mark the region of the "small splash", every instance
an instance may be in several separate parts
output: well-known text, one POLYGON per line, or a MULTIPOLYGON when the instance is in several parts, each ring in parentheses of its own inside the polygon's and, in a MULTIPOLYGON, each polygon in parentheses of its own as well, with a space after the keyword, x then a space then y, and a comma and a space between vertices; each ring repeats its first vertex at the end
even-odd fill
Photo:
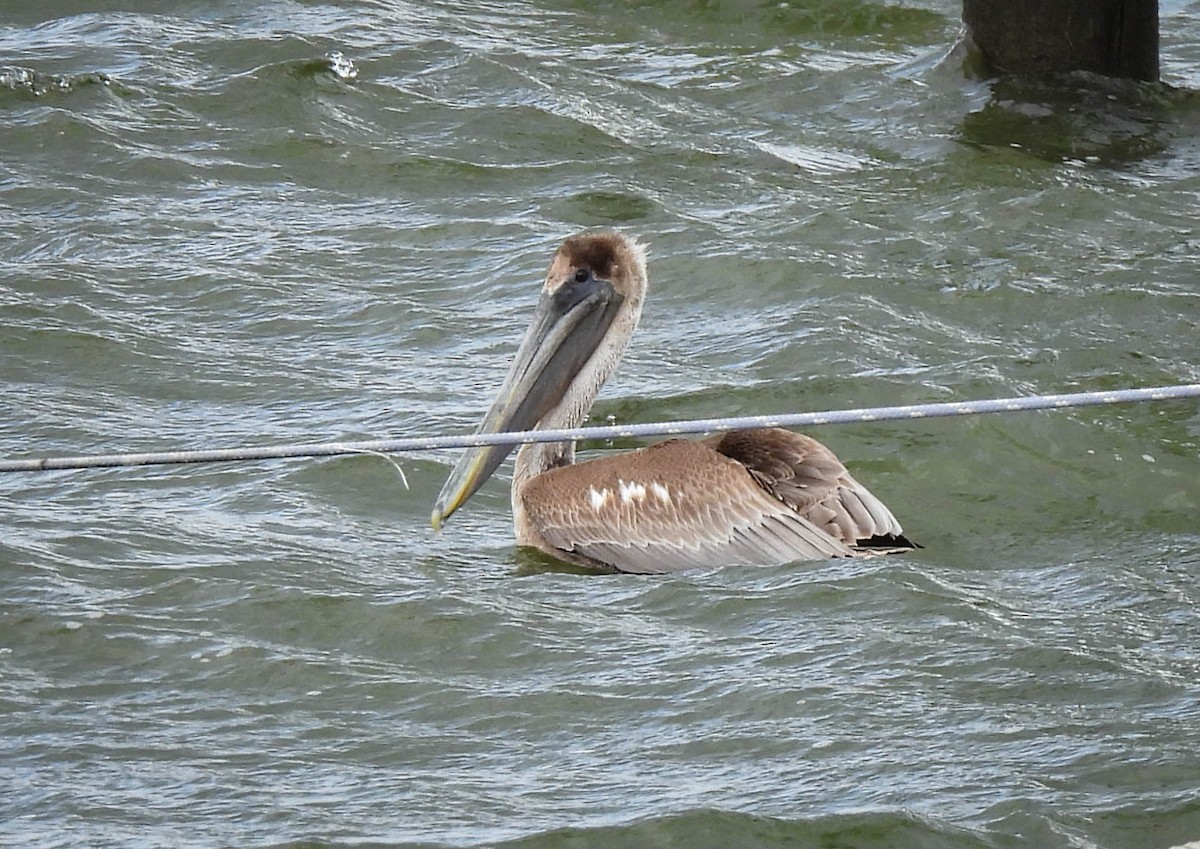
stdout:
POLYGON ((14 89, 23 88, 32 88, 35 80, 35 73, 30 69, 22 67, 2 67, 0 70, 0 86, 14 89))
POLYGON ((41 74, 29 68, 17 66, 2 66, 0 70, 0 88, 24 92, 38 97, 54 93, 69 92, 81 87, 91 85, 100 85, 107 86, 111 84, 111 77, 102 73, 88 73, 66 76, 41 74))
POLYGON ((358 74, 358 69, 352 61, 339 51, 332 51, 325 54, 325 58, 329 63, 329 68, 335 76, 344 81, 351 81, 357 78, 358 74))

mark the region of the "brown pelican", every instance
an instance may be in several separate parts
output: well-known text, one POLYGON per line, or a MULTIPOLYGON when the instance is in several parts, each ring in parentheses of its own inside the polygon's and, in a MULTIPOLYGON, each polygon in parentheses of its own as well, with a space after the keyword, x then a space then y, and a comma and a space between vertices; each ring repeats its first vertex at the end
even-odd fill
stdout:
MULTIPOLYGON (((574 464, 574 443, 524 444, 517 453, 511 495, 517 542, 578 565, 626 572, 653 573, 724 564, 768 565, 914 549, 887 506, 854 479, 832 452, 814 439, 781 429, 759 429, 721 434, 696 441, 673 439, 638 451, 574 464)), ((587 233, 567 238, 553 257, 535 314, 498 396, 477 430, 482 433, 576 427, 582 423, 603 383, 614 371, 638 323, 647 285, 644 246, 619 233, 587 233)), ((512 450, 511 446, 467 449, 442 489, 431 518, 437 530, 493 473, 512 450)))

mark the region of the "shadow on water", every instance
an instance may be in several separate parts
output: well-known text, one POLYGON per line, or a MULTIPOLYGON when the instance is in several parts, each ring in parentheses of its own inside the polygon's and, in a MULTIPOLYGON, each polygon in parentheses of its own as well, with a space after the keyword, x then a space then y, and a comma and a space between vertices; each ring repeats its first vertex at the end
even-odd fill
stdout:
POLYGON ((910 814, 898 813, 869 813, 824 817, 813 820, 787 820, 712 810, 699 810, 614 828, 571 829, 545 833, 496 845, 510 849, 550 849, 554 847, 631 847, 677 845, 697 847, 766 847, 791 846, 797 849, 835 846, 876 847, 917 846, 945 849, 982 849, 999 845, 966 830, 910 814))
POLYGON ((975 147, 1014 147, 1049 162, 1077 161, 1103 165, 1121 165, 1160 155, 1168 148, 1177 132, 1178 117, 1196 105, 1195 93, 1162 83, 1149 83, 1111 78, 1084 72, 1079 72, 1048 79, 1004 77, 991 82, 991 98, 983 108, 964 117, 960 140, 975 147))
POLYGON ((512 559, 515 568, 510 573, 512 577, 525 577, 546 574, 559 574, 589 576, 616 574, 608 570, 600 569, 590 569, 584 566, 573 565, 556 559, 533 548, 522 547, 516 549, 512 559))
MULTIPOLYGON (((552 829, 505 841, 482 844, 500 849, 577 849, 658 846, 688 846, 694 849, 735 846, 747 849, 772 849, 784 846, 799 849, 851 846, 861 849, 891 849, 918 846, 928 849, 999 849, 1021 845, 1026 837, 1042 845, 1089 846, 1091 832, 1100 831, 1149 847, 1191 847, 1186 838, 1195 833, 1197 806, 1190 802, 1150 815, 1125 811, 1098 812, 1093 822, 1080 818, 1066 825, 1047 815, 1038 804, 1024 801, 996 807, 1001 820, 989 827, 970 829, 913 813, 882 811, 831 815, 807 819, 782 819, 728 811, 702 809, 606 827, 552 829)), ((405 842, 401 843, 354 843, 360 847, 389 847, 393 849, 434 849, 450 844, 405 842)), ((279 845, 277 849, 325 849, 346 844, 317 841, 299 841, 279 845)))
MULTIPOLYGON (((1008 844, 987 835, 912 814, 887 812, 837 815, 812 819, 779 819, 726 811, 702 809, 633 823, 605 827, 556 829, 489 845, 501 849, 576 849, 660 846, 688 846, 697 849, 735 846, 747 849, 787 846, 796 849, 849 846, 871 849, 918 846, 928 849, 994 849, 1008 844)), ((411 849, 432 849, 444 843, 362 844, 363 845, 411 849)), ((317 849, 339 844, 306 841, 284 844, 287 849, 317 849)))
MULTIPOLYGON (((670 31, 703 32, 712 37, 742 41, 764 39, 776 44, 785 39, 822 37, 827 38, 867 39, 888 43, 931 40, 944 24, 944 18, 935 11, 869 0, 809 0, 803 3, 792 3, 763 0, 730 3, 719 0, 628 0, 620 5, 629 19, 649 22, 670 31)), ((589 8, 590 4, 580 3, 576 0, 566 0, 559 5, 568 8, 589 8)))

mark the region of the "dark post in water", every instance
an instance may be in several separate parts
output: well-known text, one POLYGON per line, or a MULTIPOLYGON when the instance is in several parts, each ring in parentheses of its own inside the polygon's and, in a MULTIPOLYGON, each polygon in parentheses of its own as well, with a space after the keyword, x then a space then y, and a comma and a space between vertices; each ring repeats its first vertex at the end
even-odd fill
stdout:
POLYGON ((1019 73, 1036 75, 1084 70, 1104 75, 1156 82, 1159 76, 1157 0, 963 0, 963 19, 989 70, 999 74, 1019 73))

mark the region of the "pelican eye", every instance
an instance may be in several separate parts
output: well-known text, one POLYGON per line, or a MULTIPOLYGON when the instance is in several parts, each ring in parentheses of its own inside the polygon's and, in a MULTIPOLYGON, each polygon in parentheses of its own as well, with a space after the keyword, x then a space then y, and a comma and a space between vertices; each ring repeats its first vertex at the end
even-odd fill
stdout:
POLYGON ((597 304, 608 304, 612 299, 614 292, 610 283, 597 277, 590 267, 581 267, 569 274, 552 294, 554 304, 559 313, 563 314, 587 301, 597 304))

